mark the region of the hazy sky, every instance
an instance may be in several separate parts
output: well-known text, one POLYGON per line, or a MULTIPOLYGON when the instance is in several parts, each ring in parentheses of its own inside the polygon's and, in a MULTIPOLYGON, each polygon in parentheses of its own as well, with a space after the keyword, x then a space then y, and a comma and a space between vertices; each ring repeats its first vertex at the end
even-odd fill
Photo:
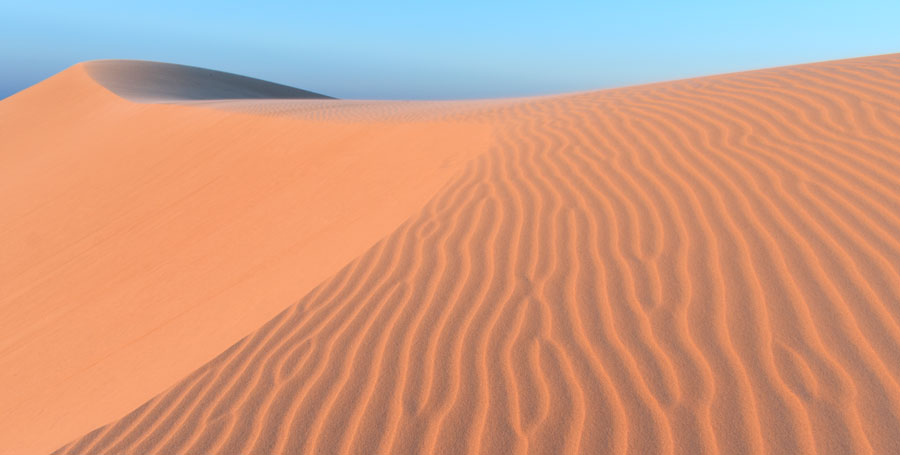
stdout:
POLYGON ((343 98, 408 99, 494 97, 566 92, 628 85, 716 73, 900 51, 900 0, 884 1, 617 1, 389 1, 149 1, 137 6, 125 1, 80 1, 0 0, 0 99, 83 60, 112 58, 147 59, 201 66, 261 78, 343 98))

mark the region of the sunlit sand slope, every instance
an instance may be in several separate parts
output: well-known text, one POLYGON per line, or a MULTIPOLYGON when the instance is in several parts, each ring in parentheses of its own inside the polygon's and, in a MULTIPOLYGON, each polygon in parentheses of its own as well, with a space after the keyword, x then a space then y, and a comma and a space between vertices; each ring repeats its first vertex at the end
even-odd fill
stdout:
MULTIPOLYGON (((481 453, 723 453, 900 453, 900 144, 900 54, 774 69, 572 95, 448 106, 446 111, 404 106, 388 114, 348 110, 345 115, 301 101, 248 106, 240 102, 213 103, 202 109, 276 121, 366 122, 375 117, 401 121, 416 111, 424 118, 492 126, 492 144, 429 196, 428 202, 374 245, 259 328, 146 403, 57 450, 58 454, 481 453)), ((175 293, 155 296, 154 302, 193 301, 175 293)), ((238 253, 218 265, 230 268, 246 259, 238 253)), ((245 294, 247 300, 268 289, 255 286, 245 294)), ((71 300, 91 303, 92 293, 71 300)))
POLYGON ((460 121, 390 120, 391 102, 364 121, 316 121, 293 117, 271 118, 191 106, 133 103, 116 96, 78 65, 0 103, 0 446, 0 454, 48 453, 66 442, 133 409, 199 367, 286 308, 411 217, 474 156, 488 149, 491 126, 460 121))

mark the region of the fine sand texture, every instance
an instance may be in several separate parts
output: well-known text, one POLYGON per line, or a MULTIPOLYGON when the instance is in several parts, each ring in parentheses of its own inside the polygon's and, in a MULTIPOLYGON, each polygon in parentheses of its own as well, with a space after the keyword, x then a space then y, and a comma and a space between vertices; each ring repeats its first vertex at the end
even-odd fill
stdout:
POLYGON ((551 97, 465 102, 372 102, 329 100, 225 100, 165 99, 165 104, 137 103, 115 96, 83 63, 0 103, 0 414, 0 453, 115 454, 450 454, 454 453, 900 454, 900 53, 551 97))
POLYGON ((292 304, 397 228, 489 145, 490 126, 450 121, 397 121, 374 117, 365 122, 326 122, 285 117, 277 118, 170 104, 138 104, 119 98, 89 77, 89 64, 76 66, 0 103, 0 350, 0 454, 48 453, 66 442, 133 409, 193 371, 292 304))

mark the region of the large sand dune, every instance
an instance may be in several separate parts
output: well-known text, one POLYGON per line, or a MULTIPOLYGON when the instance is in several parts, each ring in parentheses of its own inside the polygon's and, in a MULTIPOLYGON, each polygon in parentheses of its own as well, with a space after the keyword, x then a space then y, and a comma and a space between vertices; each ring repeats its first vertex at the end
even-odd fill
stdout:
POLYGON ((270 99, 137 105, 111 95, 79 65, 0 104, 0 211, 3 215, 0 272, 0 446, 14 453, 115 454, 284 453, 900 453, 900 92, 900 55, 887 55, 552 97, 478 102, 416 103, 270 99))

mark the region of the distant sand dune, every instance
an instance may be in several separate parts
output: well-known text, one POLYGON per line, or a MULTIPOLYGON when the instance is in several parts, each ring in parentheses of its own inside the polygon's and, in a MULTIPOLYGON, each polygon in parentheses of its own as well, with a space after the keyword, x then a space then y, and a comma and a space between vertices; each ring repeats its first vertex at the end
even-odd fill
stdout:
POLYGON ((215 102, 199 110, 275 120, 332 123, 409 122, 414 117, 460 125, 491 125, 492 139, 394 230, 261 327, 126 416, 106 424, 57 450, 57 454, 340 453, 688 453, 900 453, 900 166, 900 53, 545 98, 422 105, 365 103, 344 110, 314 101, 215 102))
POLYGON ((105 87, 120 96, 133 101, 148 102, 224 99, 330 99, 331 97, 275 83, 224 72, 189 66, 156 62, 128 60, 101 60, 84 63, 84 68, 91 76, 105 87))

